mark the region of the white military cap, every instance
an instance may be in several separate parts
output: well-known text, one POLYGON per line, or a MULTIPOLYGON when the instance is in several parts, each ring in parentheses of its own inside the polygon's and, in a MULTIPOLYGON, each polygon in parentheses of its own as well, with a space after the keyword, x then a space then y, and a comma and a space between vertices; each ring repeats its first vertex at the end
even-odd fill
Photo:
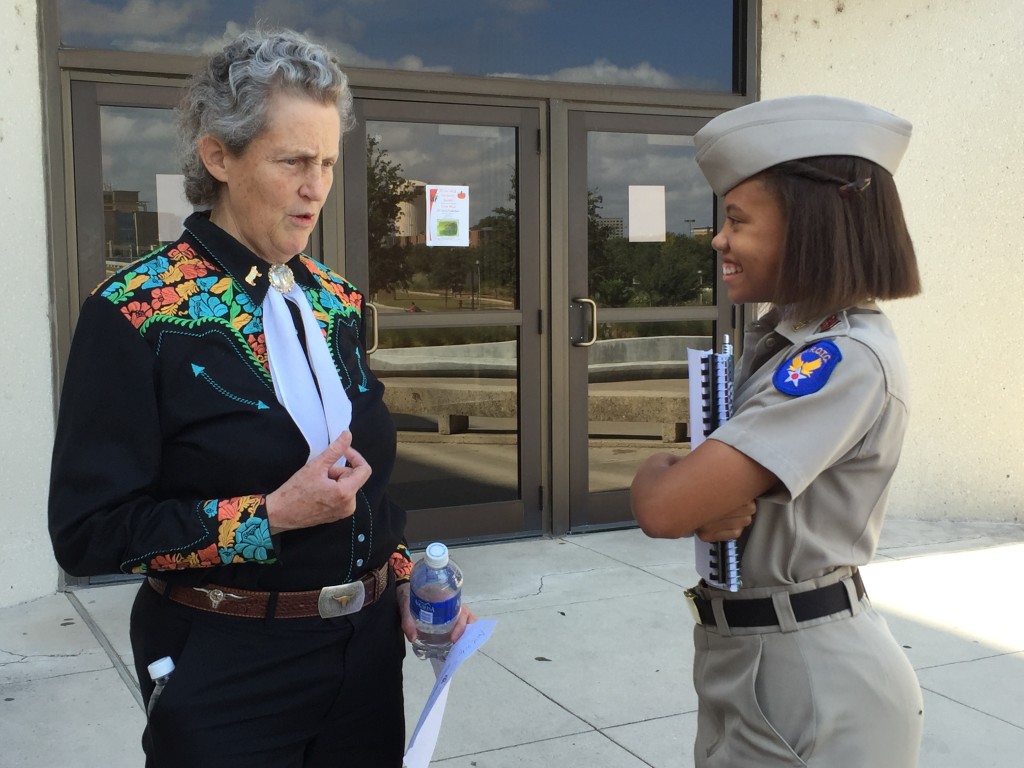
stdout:
POLYGON ((908 146, 912 128, 911 123, 889 112, 849 99, 819 95, 808 95, 765 100, 740 107, 715 117, 694 135, 697 163, 716 194, 723 195, 742 181, 781 162, 825 155, 858 156, 872 161, 894 174, 908 146))

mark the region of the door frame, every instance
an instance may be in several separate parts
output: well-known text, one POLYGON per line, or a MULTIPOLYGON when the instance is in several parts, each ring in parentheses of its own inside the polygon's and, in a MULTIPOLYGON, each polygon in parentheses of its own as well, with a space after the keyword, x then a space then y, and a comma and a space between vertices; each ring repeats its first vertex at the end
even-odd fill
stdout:
MULTIPOLYGON (((410 542, 421 542, 428 535, 451 542, 492 540, 541 535, 548 529, 550 517, 548 498, 548 407, 543 394, 548 373, 546 349, 547 285, 547 251, 543 234, 547 220, 544 175, 544 105, 540 101, 487 103, 475 100, 425 101, 409 98, 395 98, 395 94, 356 94, 354 101, 356 126, 343 137, 343 183, 335 187, 339 196, 337 211, 346 278, 358 286, 369 286, 366 204, 366 122, 370 121, 458 124, 517 128, 517 151, 519 234, 519 307, 514 311, 505 310, 423 315, 412 313, 377 315, 380 330, 424 327, 451 328, 469 325, 516 325, 519 329, 518 425, 519 499, 513 501, 408 510, 407 537, 410 542)), ((325 229, 331 232, 331 220, 325 220, 325 229)))
MULTIPOLYGON (((556 469, 556 477, 566 478, 564 513, 555 520, 555 533, 576 533, 635 525, 629 513, 628 490, 591 493, 589 489, 589 462, 587 348, 574 345, 571 340, 578 333, 579 313, 575 299, 588 296, 587 159, 588 136, 590 132, 649 133, 691 136, 713 116, 700 110, 672 114, 608 112, 599 108, 577 109, 571 107, 566 110, 564 127, 567 143, 565 158, 567 216, 563 235, 567 256, 564 294, 560 297, 564 314, 561 343, 564 350, 564 380, 553 403, 553 412, 565 414, 560 426, 564 431, 565 458, 564 469, 556 469)), ((717 334, 728 333, 735 336, 735 312, 723 289, 720 274, 716 274, 715 304, 702 306, 600 309, 600 318, 610 322, 713 321, 717 334)), ((713 205, 716 228, 719 213, 716 201, 713 205)))

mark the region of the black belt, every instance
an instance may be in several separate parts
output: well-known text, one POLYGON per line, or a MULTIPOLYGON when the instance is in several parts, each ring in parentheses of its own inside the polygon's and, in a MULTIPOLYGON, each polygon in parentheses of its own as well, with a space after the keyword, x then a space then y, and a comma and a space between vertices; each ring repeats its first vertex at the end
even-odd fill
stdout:
MULTIPOLYGON (((813 590, 788 594, 796 623, 808 621, 852 609, 845 584, 842 581, 813 590)), ((780 624, 772 598, 722 600, 722 608, 729 627, 757 627, 776 626, 780 624)), ((699 624, 717 625, 711 601, 702 597, 691 589, 685 594, 695 610, 699 624)), ((854 569, 851 578, 855 586, 858 602, 866 593, 859 570, 854 569)))

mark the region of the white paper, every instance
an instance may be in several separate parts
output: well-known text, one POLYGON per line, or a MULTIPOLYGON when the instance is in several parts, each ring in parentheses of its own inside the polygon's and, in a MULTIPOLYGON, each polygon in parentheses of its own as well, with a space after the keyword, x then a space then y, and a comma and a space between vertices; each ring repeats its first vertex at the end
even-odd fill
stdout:
POLYGON ((404 760, 404 768, 428 768, 437 742, 448 695, 449 685, 456 670, 489 639, 496 624, 495 620, 483 619, 467 625, 464 633, 451 649, 444 664, 435 663, 434 668, 436 679, 435 684, 426 702, 422 713, 410 739, 404 760))
POLYGON ((444 246, 469 247, 469 187, 427 184, 425 188, 426 202, 426 243, 427 247, 444 246))
POLYGON ((666 198, 664 186, 649 186, 629 185, 628 190, 628 241, 633 242, 664 242, 666 238, 666 198))

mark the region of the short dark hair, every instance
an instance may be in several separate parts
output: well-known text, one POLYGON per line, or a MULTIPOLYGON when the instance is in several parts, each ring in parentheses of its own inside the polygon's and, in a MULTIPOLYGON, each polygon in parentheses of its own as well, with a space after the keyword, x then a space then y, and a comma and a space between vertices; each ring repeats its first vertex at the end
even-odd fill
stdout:
POLYGON ((915 252, 892 174, 873 162, 853 156, 822 156, 781 163, 758 174, 769 192, 776 196, 786 221, 786 239, 774 302, 788 319, 806 320, 871 299, 896 299, 919 294, 921 287, 915 252))

